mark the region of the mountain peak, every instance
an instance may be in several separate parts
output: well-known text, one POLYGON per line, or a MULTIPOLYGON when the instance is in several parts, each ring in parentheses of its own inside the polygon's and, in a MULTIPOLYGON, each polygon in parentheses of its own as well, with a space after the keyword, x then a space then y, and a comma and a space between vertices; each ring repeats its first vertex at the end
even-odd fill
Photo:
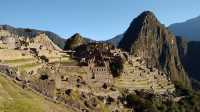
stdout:
POLYGON ((71 37, 81 37, 81 34, 80 33, 76 33, 71 37))
POLYGON ((136 55, 143 58, 146 62, 148 67, 156 67, 156 68, 164 70, 165 72, 169 74, 170 78, 174 81, 178 81, 183 80, 185 85, 187 85, 188 81, 185 75, 185 72, 183 68, 178 55, 178 51, 176 43, 176 40, 173 34, 172 34, 161 24, 153 13, 149 11, 145 11, 136 18, 133 21, 125 33, 123 39, 120 41, 119 46, 122 49, 128 52, 133 55, 136 55))
POLYGON ((154 16, 155 18, 155 14, 153 12, 149 11, 145 11, 141 13, 141 16, 154 16))
POLYGON ((76 48, 76 47, 81 45, 87 43, 86 39, 79 34, 80 33, 76 33, 68 39, 67 40, 65 44, 65 48, 63 48, 67 50, 76 48))
POLYGON ((135 18, 131 24, 138 24, 142 25, 147 24, 158 24, 156 23, 160 24, 158 20, 157 19, 157 18, 153 12, 149 11, 144 11, 144 12, 140 14, 137 18, 135 18))

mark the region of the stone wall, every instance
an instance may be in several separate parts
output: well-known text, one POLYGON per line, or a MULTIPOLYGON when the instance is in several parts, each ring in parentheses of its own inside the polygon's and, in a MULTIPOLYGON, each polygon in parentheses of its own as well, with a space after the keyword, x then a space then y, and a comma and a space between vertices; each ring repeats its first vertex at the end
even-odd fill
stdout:
POLYGON ((31 83, 32 88, 46 96, 54 98, 52 97, 55 97, 56 92, 55 81, 53 80, 43 80, 39 79, 39 80, 32 82, 31 83))
POLYGON ((108 68, 106 67, 95 67, 91 69, 92 75, 91 77, 93 78, 91 79, 102 84, 107 83, 112 83, 113 78, 111 73, 110 73, 108 68))

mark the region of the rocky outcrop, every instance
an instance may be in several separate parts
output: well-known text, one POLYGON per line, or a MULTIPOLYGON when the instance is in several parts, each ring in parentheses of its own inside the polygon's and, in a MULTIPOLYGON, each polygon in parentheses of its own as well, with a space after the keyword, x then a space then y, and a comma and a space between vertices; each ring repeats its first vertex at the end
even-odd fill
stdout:
POLYGON ((166 29, 165 26, 160 23, 152 12, 148 11, 147 11, 145 12, 144 12, 135 19, 133 21, 130 25, 126 32, 124 34, 124 38, 120 41, 119 46, 122 49, 129 52, 130 54, 135 55, 141 56, 146 62, 148 67, 155 67, 164 71, 165 71, 165 73, 169 75, 171 79, 175 82, 177 81, 180 82, 186 86, 189 86, 190 84, 189 80, 180 61, 178 53, 178 51, 176 43, 176 39, 173 34, 166 29))

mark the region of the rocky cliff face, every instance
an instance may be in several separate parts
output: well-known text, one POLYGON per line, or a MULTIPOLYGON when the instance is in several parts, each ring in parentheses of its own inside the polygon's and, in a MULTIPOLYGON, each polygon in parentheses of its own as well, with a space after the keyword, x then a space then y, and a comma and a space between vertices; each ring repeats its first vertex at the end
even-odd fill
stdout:
POLYGON ((160 23, 152 12, 148 11, 144 12, 135 19, 133 21, 130 25, 126 32, 124 34, 124 38, 120 41, 119 46, 122 49, 129 52, 131 53, 129 54, 141 56, 147 63, 148 68, 149 67, 155 67, 164 71, 168 74, 173 81, 176 81, 181 82, 186 86, 190 85, 189 80, 180 61, 177 48, 176 39, 173 34, 166 29, 165 26, 160 23))
POLYGON ((200 58, 200 42, 196 41, 197 42, 192 41, 188 41, 183 37, 178 36, 176 37, 177 39, 177 44, 179 51, 180 58, 183 65, 191 80, 192 85, 193 89, 198 90, 200 90, 200 70, 199 72, 200 61, 199 56, 200 58))
POLYGON ((179 50, 179 55, 183 65, 184 65, 184 60, 186 59, 184 59, 187 54, 188 50, 188 43, 189 41, 182 37, 178 36, 176 36, 176 41, 177 39, 176 43, 177 41, 178 52, 179 50))
POLYGON ((181 58, 181 60, 185 69, 188 73, 191 78, 195 79, 200 81, 200 70, 199 72, 200 61, 199 56, 200 58, 200 42, 196 41, 197 42, 193 41, 187 41, 182 37, 177 37, 177 45, 179 50, 179 54, 181 58))

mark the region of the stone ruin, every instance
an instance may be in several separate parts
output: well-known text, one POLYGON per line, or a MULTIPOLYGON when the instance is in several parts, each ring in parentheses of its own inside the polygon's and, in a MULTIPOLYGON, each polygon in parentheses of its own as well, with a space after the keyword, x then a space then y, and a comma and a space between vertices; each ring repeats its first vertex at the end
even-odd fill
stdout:
POLYGON ((37 33, 35 37, 34 38, 28 37, 20 36, 16 34, 3 29, 0 29, 0 48, 9 49, 24 49, 35 48, 39 51, 44 50, 51 52, 49 51, 62 51, 62 49, 60 48, 50 39, 49 38, 45 33, 40 33, 42 32, 37 33))
POLYGON ((1 48, 14 49, 20 48, 20 42, 17 36, 14 34, 4 30, 0 30, 0 46, 1 48))
POLYGON ((56 86, 55 81, 56 80, 41 79, 38 80, 33 82, 31 82, 31 87, 35 90, 48 97, 54 98, 56 95, 56 89, 55 84, 56 86))
POLYGON ((57 51, 62 51, 62 49, 58 47, 58 46, 54 44, 52 40, 50 40, 48 36, 44 33, 38 33, 35 38, 34 38, 32 43, 30 43, 29 47, 34 48, 36 48, 38 50, 51 50, 54 51, 52 50, 57 51))
POLYGON ((102 87, 104 83, 105 84, 112 84, 113 82, 113 77, 110 70, 109 63, 110 62, 103 62, 105 63, 104 66, 96 66, 94 62, 91 60, 90 61, 88 64, 88 69, 90 73, 90 75, 88 77, 89 82, 91 79, 91 84, 96 84, 98 86, 102 87))

